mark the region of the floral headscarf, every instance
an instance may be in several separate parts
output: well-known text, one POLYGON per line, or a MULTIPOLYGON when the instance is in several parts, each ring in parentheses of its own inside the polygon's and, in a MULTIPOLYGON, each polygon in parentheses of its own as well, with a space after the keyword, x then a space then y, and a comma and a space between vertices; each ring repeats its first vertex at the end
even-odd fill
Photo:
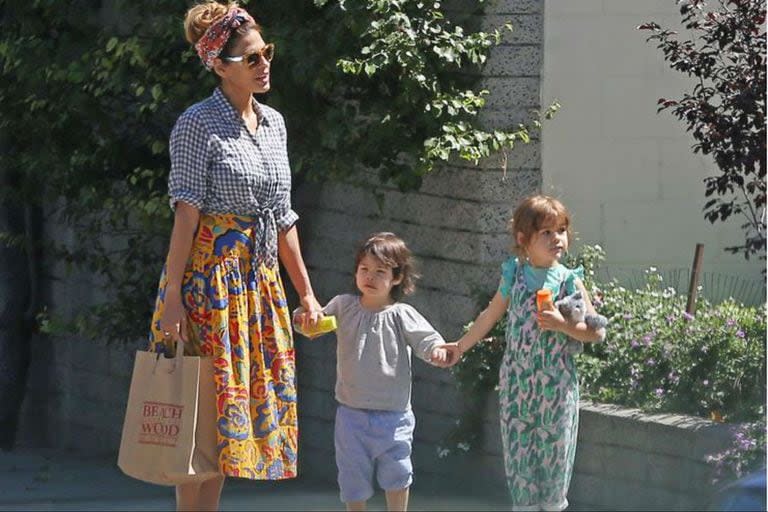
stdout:
POLYGON ((214 61, 220 54, 233 32, 244 23, 249 22, 255 23, 254 19, 243 8, 237 7, 227 12, 224 16, 210 25, 204 34, 194 46, 204 66, 210 71, 213 67, 214 61))

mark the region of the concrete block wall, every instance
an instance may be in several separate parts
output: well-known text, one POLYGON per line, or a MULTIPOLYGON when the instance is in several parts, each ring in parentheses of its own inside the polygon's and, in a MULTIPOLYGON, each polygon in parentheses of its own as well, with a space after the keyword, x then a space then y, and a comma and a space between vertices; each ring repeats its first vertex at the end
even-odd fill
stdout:
POLYGON ((587 509, 600 510, 705 510, 711 505, 716 486, 712 485, 713 467, 705 461, 707 456, 729 448, 732 440, 729 425, 715 423, 701 418, 671 414, 645 414, 637 410, 611 405, 582 402, 580 412, 580 426, 575 467, 571 488, 570 499, 587 509))
POLYGON ((20 446, 52 447, 82 455, 117 455, 119 446, 135 353, 138 347, 76 338, 35 337, 32 344, 33 356, 29 373, 28 386, 19 427, 18 442, 20 446))
MULTIPOLYGON (((706 457, 720 452, 730 447, 732 440, 729 426, 690 416, 671 414, 647 414, 632 408, 582 401, 580 405, 580 422, 575 464, 568 497, 571 504, 570 510, 677 510, 681 511, 708 510, 718 487, 712 484, 714 466, 706 462, 706 457)), ((448 457, 443 464, 459 467, 464 476, 471 475, 472 486, 486 493, 504 495, 505 488, 498 413, 499 409, 497 396, 487 398, 484 416, 482 442, 479 453, 474 456, 448 457)))
MULTIPOLYGON (((403 193, 393 187, 379 186, 375 174, 356 176, 355 183, 336 183, 300 192, 293 200, 301 217, 299 226, 304 255, 316 294, 323 303, 339 293, 354 291, 352 277, 356 244, 374 231, 393 231, 404 239, 416 256, 422 276, 414 296, 407 298, 449 341, 456 338, 479 311, 498 285, 500 263, 509 255, 510 240, 505 227, 514 205, 522 198, 541 189, 541 158, 538 139, 528 144, 521 144, 505 156, 496 155, 478 164, 454 160, 427 175, 419 192, 403 193), (378 203, 374 190, 383 198, 378 203)), ((474 2, 454 1, 448 7, 452 17, 468 19, 472 25, 488 30, 511 22, 516 31, 506 34, 503 44, 493 49, 478 83, 490 93, 481 121, 486 128, 510 128, 531 118, 531 111, 540 109, 539 93, 543 37, 543 1, 490 1, 483 15, 476 14, 474 2)), ((335 339, 331 336, 315 341, 297 340, 303 463, 302 471, 314 477, 335 480, 333 446, 335 339)), ((413 405, 417 420, 414 449, 417 478, 423 482, 444 480, 457 471, 437 458, 438 447, 457 419, 462 403, 449 372, 414 361, 413 405)), ((498 472, 499 466, 476 463, 478 477, 492 479, 498 472)))

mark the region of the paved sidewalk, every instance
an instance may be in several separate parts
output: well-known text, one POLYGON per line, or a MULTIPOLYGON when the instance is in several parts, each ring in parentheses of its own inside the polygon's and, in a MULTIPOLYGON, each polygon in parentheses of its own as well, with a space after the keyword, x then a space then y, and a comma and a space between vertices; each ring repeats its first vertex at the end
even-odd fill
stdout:
MULTIPOLYGON (((18 449, 10 452, 0 452, 0 511, 23 510, 79 511, 112 510, 161 511, 174 509, 173 491, 171 487, 154 486, 126 477, 117 467, 114 458, 83 458, 61 452, 26 449, 18 449)), ((343 510, 335 486, 299 479, 280 482, 255 482, 230 478, 225 485, 221 504, 222 510, 241 511, 304 511, 343 510)), ((497 498, 485 499, 467 496, 428 495, 413 489, 409 510, 480 511, 508 510, 508 506, 497 498)), ((369 511, 386 510, 383 493, 379 492, 369 503, 369 511)))

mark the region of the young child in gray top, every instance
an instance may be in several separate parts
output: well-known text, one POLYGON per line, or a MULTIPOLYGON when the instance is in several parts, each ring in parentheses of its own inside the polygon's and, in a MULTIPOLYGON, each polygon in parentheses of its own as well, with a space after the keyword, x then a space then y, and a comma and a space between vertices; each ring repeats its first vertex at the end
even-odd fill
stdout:
POLYGON ((379 486, 385 490, 388 510, 407 510, 409 487, 412 481, 411 447, 415 422, 411 407, 411 352, 421 359, 437 366, 446 366, 448 355, 441 345, 445 343, 443 338, 417 310, 408 304, 397 302, 398 298, 413 292, 415 277, 411 254, 403 241, 392 233, 376 233, 367 239, 355 256, 355 284, 361 295, 340 295, 333 298, 323 310, 326 315, 334 315, 337 319, 337 376, 335 393, 338 404, 335 426, 335 448, 341 499, 349 510, 364 510, 366 501, 373 495, 374 467, 379 486))

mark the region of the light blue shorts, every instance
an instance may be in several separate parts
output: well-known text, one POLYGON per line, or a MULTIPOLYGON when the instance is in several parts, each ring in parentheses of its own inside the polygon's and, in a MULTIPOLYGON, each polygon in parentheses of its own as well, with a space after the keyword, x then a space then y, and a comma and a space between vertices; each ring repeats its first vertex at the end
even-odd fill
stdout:
POLYGON ((335 451, 341 502, 366 501, 374 494, 373 479, 375 474, 379 485, 384 491, 404 489, 411 485, 413 472, 411 456, 415 419, 413 411, 383 411, 351 408, 340 404, 337 409, 335 424, 335 451))

